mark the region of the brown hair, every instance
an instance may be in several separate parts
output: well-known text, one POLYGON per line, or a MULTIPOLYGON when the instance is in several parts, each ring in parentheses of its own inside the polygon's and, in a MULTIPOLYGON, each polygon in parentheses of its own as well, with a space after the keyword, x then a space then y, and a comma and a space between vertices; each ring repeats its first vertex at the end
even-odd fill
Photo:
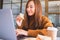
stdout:
POLYGON ((28 27, 28 15, 26 14, 28 14, 26 10, 29 2, 32 1, 34 2, 35 8, 35 23, 36 23, 35 27, 40 27, 41 26, 41 22, 42 10, 41 4, 39 0, 28 0, 28 2, 27 2, 25 11, 24 18, 24 23, 25 25, 24 26, 28 27))

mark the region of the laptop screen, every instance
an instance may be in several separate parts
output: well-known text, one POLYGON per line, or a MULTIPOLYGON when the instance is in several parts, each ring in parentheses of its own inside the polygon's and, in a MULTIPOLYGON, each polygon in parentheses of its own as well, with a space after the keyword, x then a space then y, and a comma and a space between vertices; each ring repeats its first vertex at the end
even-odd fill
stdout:
POLYGON ((16 40, 16 36, 14 23, 13 20, 12 10, 10 9, 0 9, 0 38, 4 40, 16 40))

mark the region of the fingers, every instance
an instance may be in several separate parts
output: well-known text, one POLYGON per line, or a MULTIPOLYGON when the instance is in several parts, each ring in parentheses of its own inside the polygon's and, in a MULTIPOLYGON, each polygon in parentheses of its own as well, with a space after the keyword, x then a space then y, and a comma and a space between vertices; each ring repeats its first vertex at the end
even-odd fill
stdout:
POLYGON ((36 39, 37 40, 41 40, 38 36, 36 39))
POLYGON ((20 35, 24 35, 27 36, 27 34, 28 36, 27 31, 20 29, 16 29, 16 36, 20 35))
POLYGON ((17 29, 16 30, 16 36, 20 35, 20 32, 19 31, 21 30, 17 29))
POLYGON ((22 18, 18 15, 16 18, 16 21, 20 21, 21 19, 22 18))
POLYGON ((37 35, 36 40, 42 40, 39 35, 38 33, 38 37, 37 35))
POLYGON ((21 26, 22 20, 22 19, 19 14, 16 18, 16 22, 18 26, 21 26))

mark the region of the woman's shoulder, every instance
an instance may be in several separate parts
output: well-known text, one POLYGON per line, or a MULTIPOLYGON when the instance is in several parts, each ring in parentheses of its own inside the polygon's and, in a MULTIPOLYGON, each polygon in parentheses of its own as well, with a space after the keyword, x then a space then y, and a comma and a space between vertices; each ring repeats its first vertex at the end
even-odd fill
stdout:
POLYGON ((50 19, 48 17, 44 16, 42 16, 42 19, 44 20, 47 19, 45 20, 50 19))
POLYGON ((42 21, 44 25, 44 28, 51 27, 53 27, 52 21, 47 17, 46 16, 42 16, 42 21))
POLYGON ((47 16, 42 16, 42 18, 47 18, 47 16))
POLYGON ((44 22, 48 22, 52 23, 52 22, 48 17, 44 16, 42 16, 43 23, 44 22))

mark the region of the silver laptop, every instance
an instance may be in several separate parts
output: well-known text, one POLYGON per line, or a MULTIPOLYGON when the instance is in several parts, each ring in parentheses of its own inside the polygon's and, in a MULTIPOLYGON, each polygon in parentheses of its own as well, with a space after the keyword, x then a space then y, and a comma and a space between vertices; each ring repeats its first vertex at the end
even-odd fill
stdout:
POLYGON ((11 9, 0 9, 0 39, 7 40, 17 40, 16 33, 15 32, 15 28, 13 20, 13 17, 11 9))

